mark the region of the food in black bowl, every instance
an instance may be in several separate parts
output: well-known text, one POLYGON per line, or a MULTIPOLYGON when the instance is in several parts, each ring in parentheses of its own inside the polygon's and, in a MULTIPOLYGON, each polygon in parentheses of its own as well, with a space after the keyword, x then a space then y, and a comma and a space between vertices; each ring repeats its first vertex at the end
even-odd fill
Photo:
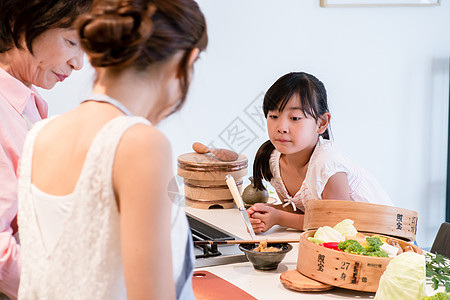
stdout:
POLYGON ((240 244, 239 249, 244 252, 247 258, 253 265, 255 269, 266 271, 270 270, 274 270, 278 268, 279 263, 283 260, 287 252, 289 252, 293 248, 291 244, 285 243, 269 243, 265 245, 263 240, 259 246, 257 243, 251 244, 240 244))

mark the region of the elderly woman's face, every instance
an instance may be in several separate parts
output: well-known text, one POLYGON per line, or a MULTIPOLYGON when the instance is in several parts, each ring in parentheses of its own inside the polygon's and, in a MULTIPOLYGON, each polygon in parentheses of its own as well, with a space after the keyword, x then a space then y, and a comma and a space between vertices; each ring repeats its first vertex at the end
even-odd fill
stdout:
POLYGON ((83 52, 81 49, 78 36, 76 30, 65 28, 54 28, 46 31, 34 39, 33 44, 33 55, 27 50, 21 51, 20 58, 15 60, 11 65, 11 68, 15 77, 27 85, 34 85, 46 89, 50 89, 58 82, 62 81, 70 75, 72 71, 81 69, 83 65, 83 52))

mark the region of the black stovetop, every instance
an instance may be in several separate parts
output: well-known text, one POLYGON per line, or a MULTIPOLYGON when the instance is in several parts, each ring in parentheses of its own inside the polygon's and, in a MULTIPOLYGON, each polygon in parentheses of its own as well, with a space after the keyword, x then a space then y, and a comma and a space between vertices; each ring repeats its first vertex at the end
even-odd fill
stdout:
MULTIPOLYGON (((196 251, 195 250, 196 263, 196 267, 200 267, 218 265, 247 261, 245 255, 238 249, 238 245, 195 245, 196 251)), ((236 237, 226 232, 191 215, 187 214, 187 218, 191 229, 192 235, 194 241, 217 240, 221 241, 230 240, 235 240, 236 237)))

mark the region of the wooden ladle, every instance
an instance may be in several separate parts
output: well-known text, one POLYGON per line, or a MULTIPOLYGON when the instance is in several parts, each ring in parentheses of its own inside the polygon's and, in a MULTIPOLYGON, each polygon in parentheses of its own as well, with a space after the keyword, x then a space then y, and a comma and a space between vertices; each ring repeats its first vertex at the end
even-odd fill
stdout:
POLYGON ((238 159, 239 155, 239 154, 233 151, 226 149, 220 149, 210 148, 202 144, 202 143, 197 142, 192 145, 193 150, 200 154, 211 153, 217 157, 220 160, 229 162, 230 161, 234 161, 238 159))

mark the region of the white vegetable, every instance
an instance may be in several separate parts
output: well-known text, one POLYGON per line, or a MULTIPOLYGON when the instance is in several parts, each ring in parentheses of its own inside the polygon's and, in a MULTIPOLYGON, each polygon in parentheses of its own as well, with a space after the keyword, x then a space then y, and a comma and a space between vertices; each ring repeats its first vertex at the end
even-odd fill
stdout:
POLYGON ((345 219, 334 226, 333 228, 341 233, 344 237, 349 236, 354 236, 357 234, 357 230, 356 229, 353 225, 354 221, 349 219, 345 219))
POLYGON ((407 252, 399 255, 392 259, 381 277, 378 289, 375 296, 375 300, 409 299, 413 300, 415 299, 419 300, 426 296, 425 287, 425 260, 424 256, 413 252, 407 252))
POLYGON ((383 243, 380 247, 380 249, 384 250, 388 255, 389 257, 393 257, 397 256, 398 252, 400 249, 394 246, 390 245, 386 243, 383 243))
POLYGON ((345 240, 344 236, 338 231, 328 226, 322 226, 324 227, 319 227, 314 236, 314 238, 321 240, 325 242, 340 242, 345 240))

